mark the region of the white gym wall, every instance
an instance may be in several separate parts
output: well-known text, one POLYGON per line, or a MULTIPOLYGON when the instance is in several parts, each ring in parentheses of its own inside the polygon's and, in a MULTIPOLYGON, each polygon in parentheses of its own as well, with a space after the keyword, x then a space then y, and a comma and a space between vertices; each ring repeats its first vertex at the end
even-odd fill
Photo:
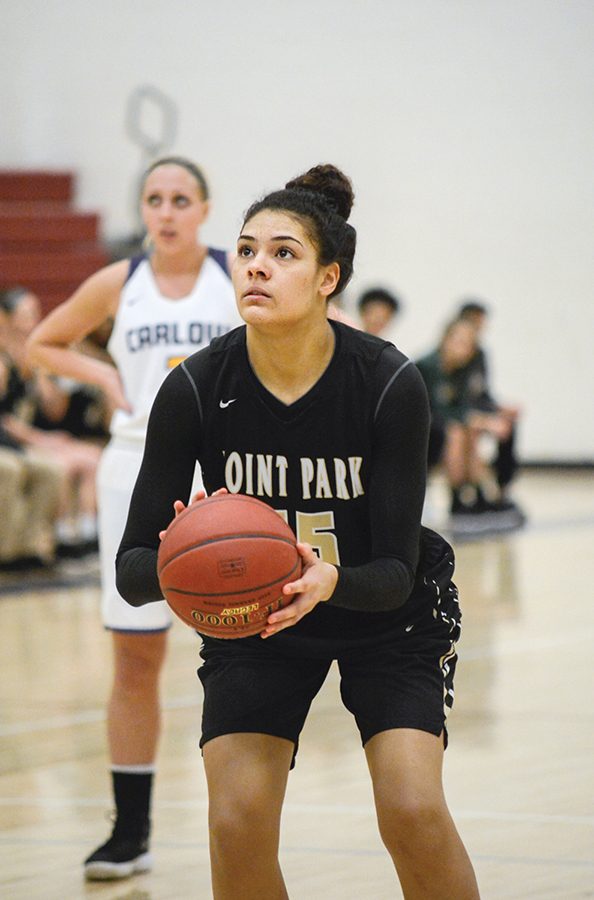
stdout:
POLYGON ((176 101, 180 115, 174 150, 201 162, 213 186, 213 213, 204 235, 212 244, 233 245, 242 212, 255 197, 318 162, 334 161, 352 177, 358 199, 352 220, 360 235, 355 279, 345 302, 348 308, 360 289, 380 282, 400 293, 405 307, 397 330, 399 346, 413 357, 431 348, 461 297, 482 298, 493 311, 486 343, 491 348, 496 395, 522 405, 521 456, 531 460, 594 461, 594 115, 594 4, 589 0, 259 0, 255 2, 180 0, 24 0, 3 3, 0 72, 0 167, 44 167, 75 170, 78 175, 77 205, 102 211, 106 239, 122 237, 135 228, 130 196, 142 157, 124 131, 127 98, 138 85, 152 84, 176 101))

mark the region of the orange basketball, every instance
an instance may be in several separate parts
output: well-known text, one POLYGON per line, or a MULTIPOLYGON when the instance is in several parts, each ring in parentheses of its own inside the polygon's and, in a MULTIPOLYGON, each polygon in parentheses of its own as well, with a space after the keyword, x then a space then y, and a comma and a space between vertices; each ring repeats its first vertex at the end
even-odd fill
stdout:
POLYGON ((193 503, 171 522, 161 542, 158 554, 158 576, 163 595, 171 608, 182 621, 204 634, 220 638, 239 638, 262 632, 268 615, 292 601, 282 595, 282 586, 300 576, 302 567, 294 533, 275 510, 258 499, 240 494, 222 494, 193 503))

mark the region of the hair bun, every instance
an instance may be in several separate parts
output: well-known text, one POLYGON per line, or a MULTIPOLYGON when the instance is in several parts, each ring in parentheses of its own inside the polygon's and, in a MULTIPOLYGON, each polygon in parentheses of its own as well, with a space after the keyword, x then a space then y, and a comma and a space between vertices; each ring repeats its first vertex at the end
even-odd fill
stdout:
POLYGON ((322 164, 309 169, 306 173, 291 180, 285 185, 286 189, 295 189, 311 191, 323 195, 341 217, 348 220, 354 201, 354 193, 350 179, 336 167, 330 164, 322 164))

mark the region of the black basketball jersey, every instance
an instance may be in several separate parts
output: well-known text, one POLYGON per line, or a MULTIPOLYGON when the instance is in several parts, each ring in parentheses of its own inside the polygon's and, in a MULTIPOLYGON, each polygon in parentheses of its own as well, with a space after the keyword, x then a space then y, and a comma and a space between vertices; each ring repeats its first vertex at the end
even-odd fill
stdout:
POLYGON ((309 543, 325 561, 338 565, 339 582, 328 605, 354 611, 393 611, 403 606, 411 593, 417 564, 426 473, 426 450, 429 416, 426 388, 415 366, 390 343, 332 321, 336 342, 332 360, 318 382, 301 398, 287 407, 265 389, 251 368, 247 352, 245 327, 238 328, 186 359, 165 380, 151 412, 144 459, 131 504, 127 526, 118 557, 118 585, 130 603, 160 598, 155 574, 146 551, 156 552, 159 531, 171 521, 173 500, 188 498, 195 460, 199 460, 208 494, 222 487, 264 500, 284 516, 300 540, 309 543))

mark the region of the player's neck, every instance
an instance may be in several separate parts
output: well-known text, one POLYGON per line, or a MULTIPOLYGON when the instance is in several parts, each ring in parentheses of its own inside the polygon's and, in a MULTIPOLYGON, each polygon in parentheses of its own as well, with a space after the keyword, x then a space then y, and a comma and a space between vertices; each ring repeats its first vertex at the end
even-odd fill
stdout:
POLYGON ((295 402, 313 387, 327 368, 333 356, 335 344, 335 337, 331 325, 326 321, 322 327, 314 331, 310 330, 305 340, 296 340, 294 332, 272 336, 268 333, 264 336, 257 334, 248 328, 247 341, 248 354, 253 371, 266 389, 282 402, 288 405, 295 402))
POLYGON ((162 254, 154 253, 151 259, 151 268, 158 288, 163 296, 170 299, 180 299, 189 295, 194 288, 207 253, 207 248, 198 246, 195 248, 175 254, 162 254))
POLYGON ((185 248, 173 253, 165 253, 155 250, 151 256, 151 267, 156 275, 170 276, 198 274, 208 252, 208 248, 197 243, 194 247, 185 248))

